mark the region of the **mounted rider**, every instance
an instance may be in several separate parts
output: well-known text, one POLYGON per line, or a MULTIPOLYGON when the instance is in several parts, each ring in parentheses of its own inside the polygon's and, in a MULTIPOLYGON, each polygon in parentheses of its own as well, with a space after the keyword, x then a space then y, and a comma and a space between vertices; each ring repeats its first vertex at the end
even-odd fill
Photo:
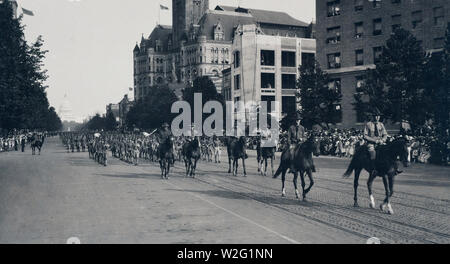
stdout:
MULTIPOLYGON (((173 136, 171 131, 167 122, 166 122, 162 124, 161 128, 158 132, 157 137, 157 139, 159 143, 158 151, 158 155, 156 156, 160 157, 160 149, 163 143, 164 143, 168 140, 167 139, 173 136)), ((173 159, 171 160, 174 160, 174 156, 173 159)))
MULTIPOLYGON (((376 152, 376 146, 380 145, 385 144, 388 138, 388 134, 383 123, 380 120, 382 114, 379 109, 375 107, 371 112, 372 120, 366 123, 364 130, 364 139, 366 140, 371 161, 372 161, 372 168, 375 168, 376 152)), ((373 173, 376 173, 375 169, 373 173)))
MULTIPOLYGON (((306 141, 306 133, 305 129, 301 124, 301 119, 302 121, 300 114, 297 113, 295 116, 295 124, 292 124, 288 130, 288 143, 290 154, 293 157, 295 154, 295 150, 298 144, 300 144, 306 141)), ((291 172, 295 173, 296 171, 293 165, 290 167, 291 172)), ((316 172, 316 170, 314 164, 312 166, 312 172, 316 172)))

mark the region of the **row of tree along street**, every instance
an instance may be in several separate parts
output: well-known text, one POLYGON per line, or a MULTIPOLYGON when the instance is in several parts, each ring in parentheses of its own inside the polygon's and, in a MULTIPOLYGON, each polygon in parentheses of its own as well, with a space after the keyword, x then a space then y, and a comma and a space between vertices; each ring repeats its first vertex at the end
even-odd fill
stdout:
POLYGON ((50 107, 45 90, 47 88, 44 84, 47 78, 46 70, 42 69, 43 60, 47 51, 42 50, 43 42, 41 36, 33 43, 29 45, 25 40, 23 24, 21 26, 21 18, 17 19, 13 18, 13 10, 9 1, 3 1, 0 5, 0 118, 0 133, 7 133, 14 129, 38 129, 42 130, 53 131, 61 129, 62 125, 61 121, 53 107, 50 107))

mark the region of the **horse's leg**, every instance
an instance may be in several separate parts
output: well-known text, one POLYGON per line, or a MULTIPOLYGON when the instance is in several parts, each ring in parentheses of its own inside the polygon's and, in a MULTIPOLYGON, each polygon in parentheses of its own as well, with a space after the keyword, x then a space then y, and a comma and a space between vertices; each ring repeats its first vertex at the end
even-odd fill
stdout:
POLYGON ((189 169, 188 164, 186 159, 184 159, 186 172, 186 177, 188 177, 189 171, 189 169))
POLYGON ((388 177, 388 184, 389 190, 388 203, 387 205, 389 214, 393 214, 394 212, 390 203, 390 200, 393 195, 394 191, 393 186, 394 184, 395 174, 389 174, 388 177))
POLYGON ((387 175, 383 175, 382 179, 383 179, 384 190, 385 192, 385 197, 383 202, 380 206, 381 211, 385 212, 385 208, 386 208, 389 202, 389 185, 387 177, 387 175))
POLYGON ((305 194, 305 195, 310 192, 310 191, 314 184, 314 182, 311 169, 307 170, 306 172, 310 181, 310 184, 308 188, 306 189, 305 194))
POLYGON ((195 178, 196 173, 196 169, 197 161, 195 158, 193 168, 193 178, 195 178))
POLYGON ((294 185, 296 198, 299 199, 299 194, 297 185, 298 173, 299 172, 295 172, 294 174, 293 183, 294 185))
POLYGON ((243 172, 244 176, 248 175, 246 173, 245 161, 245 157, 242 158, 243 172))
POLYGON ((354 207, 359 207, 358 202, 357 194, 358 190, 359 176, 360 178, 361 168, 360 170, 359 168, 355 170, 354 187, 354 207))
POLYGON ((283 168, 282 173, 282 197, 285 197, 286 196, 285 187, 286 171, 286 170, 287 169, 283 168))
MULTIPOLYGON (((231 157, 232 156, 228 155, 229 166, 228 173, 231 173, 231 157)), ((233 164, 233 170, 234 168, 234 162, 233 164)))
POLYGON ((271 175, 273 178, 274 173, 274 169, 273 164, 274 157, 272 157, 270 158, 271 162, 271 175))
POLYGON ((367 183, 368 190, 370 202, 369 205, 371 209, 375 208, 375 200, 373 196, 372 190, 372 186, 373 182, 377 175, 371 172, 370 173, 367 183))
POLYGON ((264 170, 264 176, 267 176, 267 168, 268 162, 267 158, 264 158, 265 167, 264 170))
POLYGON ((305 184, 304 171, 300 171, 300 176, 302 188, 302 196, 304 202, 306 199, 305 184))

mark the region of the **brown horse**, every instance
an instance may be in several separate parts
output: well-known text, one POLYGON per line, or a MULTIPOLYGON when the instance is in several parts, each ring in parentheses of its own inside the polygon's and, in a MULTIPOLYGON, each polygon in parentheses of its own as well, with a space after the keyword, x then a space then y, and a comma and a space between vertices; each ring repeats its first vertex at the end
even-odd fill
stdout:
POLYGON ((229 168, 228 173, 231 173, 231 161, 233 161, 233 175, 237 177, 238 164, 238 160, 242 158, 243 169, 243 173, 246 177, 245 159, 248 158, 248 157, 245 151, 245 137, 240 137, 239 139, 234 137, 229 137, 226 142, 227 146, 227 150, 229 163, 229 168))
POLYGON ((367 145, 364 145, 357 149, 349 165, 347 170, 344 174, 344 177, 349 177, 355 170, 354 187, 354 206, 358 207, 357 193, 359 177, 362 170, 365 169, 369 174, 369 178, 367 182, 370 202, 369 205, 371 208, 375 208, 375 201, 372 192, 372 186, 374 179, 378 176, 382 177, 385 190, 385 198, 384 203, 379 206, 381 210, 390 214, 393 214, 393 210, 390 201, 394 191, 394 178, 398 171, 398 166, 397 161, 399 157, 405 167, 409 166, 407 159, 408 155, 407 140, 403 138, 399 138, 385 145, 381 145, 376 148, 375 168, 373 168, 367 145))
POLYGON ((194 140, 185 143, 182 148, 182 155, 185 163, 186 171, 186 177, 190 176, 194 178, 195 176, 196 169, 197 163, 201 156, 200 147, 200 143, 197 136, 196 138, 195 136, 194 140))
POLYGON ((170 170, 170 166, 174 163, 173 142, 173 138, 170 136, 166 138, 166 139, 163 143, 159 145, 159 149, 158 149, 160 161, 159 160, 161 171, 161 178, 164 179, 169 179, 168 175, 170 170))
POLYGON ((311 189, 314 184, 312 173, 315 170, 312 155, 319 156, 320 152, 320 143, 317 137, 314 134, 309 137, 307 141, 296 146, 292 156, 291 149, 288 148, 282 153, 280 165, 275 174, 272 178, 276 178, 282 173, 282 196, 285 197, 286 196, 285 187, 285 176, 288 169, 290 169, 294 175, 293 183, 294 183, 296 197, 298 200, 299 196, 297 185, 298 174, 300 174, 303 194, 302 192, 303 200, 306 200, 306 195, 311 189), (305 181, 304 176, 305 172, 308 175, 310 182, 309 188, 305 189, 305 181))

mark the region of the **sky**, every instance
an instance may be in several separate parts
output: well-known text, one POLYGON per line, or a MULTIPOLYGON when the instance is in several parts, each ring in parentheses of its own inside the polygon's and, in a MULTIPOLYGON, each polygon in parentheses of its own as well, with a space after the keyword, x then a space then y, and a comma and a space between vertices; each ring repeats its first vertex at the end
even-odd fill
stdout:
MULTIPOLYGON (((73 114, 79 122, 98 113, 106 113, 106 105, 110 103, 118 103, 133 85, 133 56, 132 51, 137 41, 140 41, 142 34, 147 38, 157 23, 160 13, 160 24, 171 25, 172 18, 172 0, 167 0, 17 0, 22 7, 34 12, 34 16, 24 16, 25 33, 27 41, 34 42, 40 34, 44 40, 44 49, 49 51, 44 61, 44 68, 48 70, 47 93, 50 104, 58 110, 66 95, 73 109, 73 114), (169 7, 171 11, 159 11, 159 3, 169 7)), ((283 11, 300 20, 311 23, 315 16, 315 0, 210 0, 210 10, 219 4, 269 10, 283 11)))

